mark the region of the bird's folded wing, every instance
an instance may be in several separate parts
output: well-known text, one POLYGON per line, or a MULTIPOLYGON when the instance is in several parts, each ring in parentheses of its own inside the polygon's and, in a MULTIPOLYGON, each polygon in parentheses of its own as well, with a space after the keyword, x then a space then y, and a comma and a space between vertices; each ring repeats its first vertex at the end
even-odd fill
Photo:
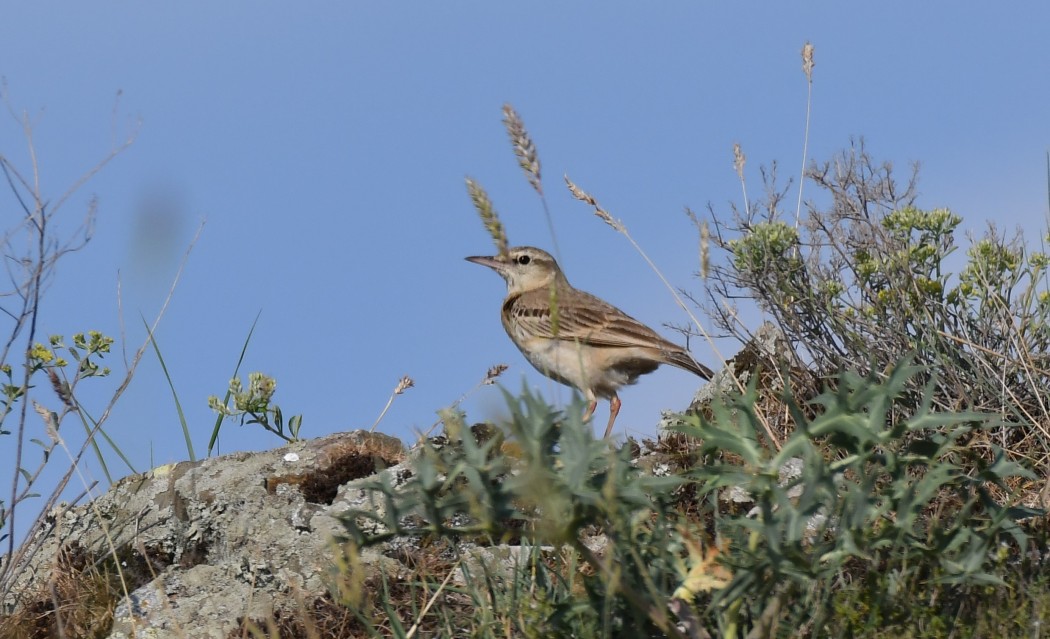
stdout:
POLYGON ((594 346, 617 347, 645 347, 678 351, 679 347, 661 337, 648 327, 601 299, 581 291, 551 296, 547 290, 537 290, 521 295, 515 301, 510 311, 517 317, 519 329, 534 337, 575 341, 594 346))

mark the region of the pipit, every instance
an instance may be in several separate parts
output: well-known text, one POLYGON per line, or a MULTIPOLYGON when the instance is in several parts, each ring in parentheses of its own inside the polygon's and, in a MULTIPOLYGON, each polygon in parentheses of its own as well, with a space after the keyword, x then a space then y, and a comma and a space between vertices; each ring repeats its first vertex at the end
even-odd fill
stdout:
POLYGON ((502 307, 501 320, 507 333, 529 362, 544 375, 581 391, 590 403, 584 418, 590 418, 600 397, 610 401, 610 416, 604 437, 609 437, 621 405, 617 392, 621 386, 634 384, 639 376, 653 372, 661 364, 669 364, 691 372, 705 379, 710 379, 712 371, 694 360, 686 350, 660 336, 652 329, 597 297, 572 287, 552 256, 541 249, 530 247, 514 247, 504 255, 466 257, 469 261, 492 268, 506 280, 508 293, 502 307))

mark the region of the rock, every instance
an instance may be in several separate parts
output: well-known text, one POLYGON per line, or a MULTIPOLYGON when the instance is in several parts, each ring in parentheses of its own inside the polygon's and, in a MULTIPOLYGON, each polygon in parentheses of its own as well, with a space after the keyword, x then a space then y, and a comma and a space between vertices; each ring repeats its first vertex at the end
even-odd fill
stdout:
MULTIPOLYGON (((200 461, 176 463, 123 479, 94 501, 83 506, 57 508, 50 514, 47 527, 27 543, 39 548, 20 566, 16 566, 17 582, 2 605, 5 611, 51 603, 47 585, 63 554, 75 548, 85 563, 102 573, 119 575, 128 593, 113 611, 112 638, 164 636, 182 631, 193 637, 225 637, 240 626, 240 618, 265 620, 327 594, 332 584, 333 559, 338 553, 332 538, 344 530, 337 517, 348 509, 369 507, 368 495, 356 486, 385 467, 395 478, 405 470, 406 451, 398 439, 381 434, 358 431, 293 443, 271 451, 234 454, 200 461)), ((385 558, 376 553, 361 562, 378 571, 385 558)))

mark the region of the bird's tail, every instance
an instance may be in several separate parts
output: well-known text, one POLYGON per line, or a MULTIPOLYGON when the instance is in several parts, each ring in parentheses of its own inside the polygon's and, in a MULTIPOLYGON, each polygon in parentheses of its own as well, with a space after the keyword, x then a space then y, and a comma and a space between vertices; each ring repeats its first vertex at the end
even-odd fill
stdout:
POLYGON ((711 379, 713 375, 713 371, 697 361, 688 353, 684 351, 666 353, 667 358, 665 362, 691 372, 707 380, 711 379))

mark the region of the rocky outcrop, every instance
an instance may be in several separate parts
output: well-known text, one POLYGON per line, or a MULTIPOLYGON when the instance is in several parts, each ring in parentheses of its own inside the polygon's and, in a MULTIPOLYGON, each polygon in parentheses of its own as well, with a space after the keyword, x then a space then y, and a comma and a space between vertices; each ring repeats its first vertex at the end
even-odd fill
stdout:
MULTIPOLYGON (((298 625, 304 611, 349 615, 343 629, 353 624, 353 613, 336 601, 350 569, 336 540, 345 531, 340 516, 351 510, 380 509, 365 487, 382 470, 395 490, 411 475, 409 454, 398 438, 360 431, 292 443, 270 451, 234 454, 200 461, 173 464, 121 480, 90 504, 53 509, 44 528, 22 546, 30 549, 13 568, 19 580, 0 604, 0 614, 30 611, 26 618, 47 620, 48 625, 17 637, 53 636, 54 623, 81 624, 85 632, 60 631, 60 636, 225 638, 244 635, 244 628, 277 623, 280 636, 318 636, 316 629, 298 625), (117 594, 97 617, 85 620, 53 612, 84 596, 84 581, 101 580, 98 589, 117 594)), ((695 398, 693 409, 702 409, 712 398, 739 384, 733 376, 776 375, 783 360, 777 331, 769 327, 695 398)), ((401 575, 407 567, 396 558, 405 549, 390 541, 383 550, 365 550, 353 563, 357 583, 370 582, 377 575, 401 575)), ((512 557, 521 549, 512 545, 481 547, 460 541, 456 553, 465 562, 480 561, 491 567, 493 558, 512 557)), ((659 475, 673 472, 673 459, 656 444, 634 461, 645 472, 659 475)), ((588 546, 602 547, 603 537, 587 538, 588 546)))
MULTIPOLYGON (((351 508, 370 508, 367 494, 357 486, 383 468, 389 469, 393 483, 405 475, 406 452, 399 440, 377 433, 353 432, 293 443, 267 452, 234 454, 200 461, 173 464, 121 480, 105 494, 85 506, 57 508, 49 514, 47 527, 28 543, 38 548, 18 569, 18 583, 3 605, 8 611, 52 605, 56 579, 64 572, 85 570, 115 578, 126 594, 112 612, 111 638, 179 636, 219 639, 237 631, 243 619, 270 620, 327 594, 332 583, 334 539, 343 530, 337 516, 351 508)), ((377 555, 362 563, 378 571, 385 558, 377 555)))

